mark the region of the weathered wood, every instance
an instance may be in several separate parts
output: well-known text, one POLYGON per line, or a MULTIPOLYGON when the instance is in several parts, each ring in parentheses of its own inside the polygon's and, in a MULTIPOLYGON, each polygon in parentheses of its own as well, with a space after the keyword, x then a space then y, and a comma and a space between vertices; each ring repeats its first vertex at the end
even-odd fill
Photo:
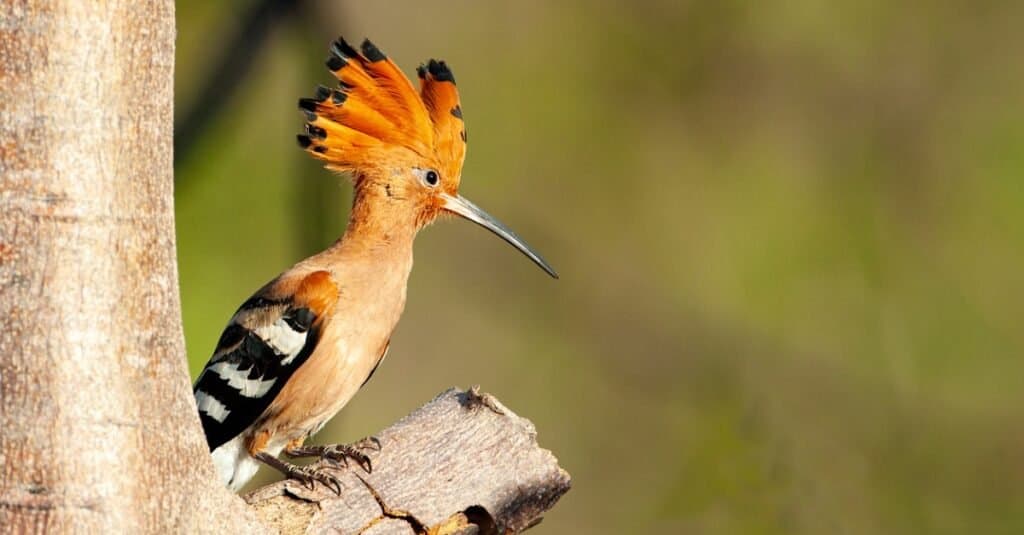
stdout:
MULTIPOLYGON (((343 486, 340 497, 319 483, 311 490, 290 479, 254 491, 245 497, 263 523, 283 533, 315 533, 328 532, 377 534, 446 533, 498 533, 521 531, 537 523, 543 514, 570 488, 570 475, 559 467, 554 454, 537 446, 535 427, 527 420, 516 415, 487 394, 451 389, 377 435, 381 451, 365 450, 373 463, 370 474, 351 461, 348 468, 333 469, 343 486)), ((320 466, 333 466, 322 460, 320 466)))

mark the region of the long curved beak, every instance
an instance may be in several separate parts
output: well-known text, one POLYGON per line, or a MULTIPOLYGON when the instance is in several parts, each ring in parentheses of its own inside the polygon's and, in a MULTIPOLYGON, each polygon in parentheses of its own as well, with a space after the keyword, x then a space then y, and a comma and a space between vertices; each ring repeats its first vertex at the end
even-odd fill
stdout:
POLYGON ((529 258, 553 278, 558 279, 558 275, 555 271, 540 255, 509 228, 492 216, 476 205, 460 195, 453 196, 443 193, 439 195, 443 201, 442 205, 444 209, 474 222, 492 232, 517 249, 529 258))

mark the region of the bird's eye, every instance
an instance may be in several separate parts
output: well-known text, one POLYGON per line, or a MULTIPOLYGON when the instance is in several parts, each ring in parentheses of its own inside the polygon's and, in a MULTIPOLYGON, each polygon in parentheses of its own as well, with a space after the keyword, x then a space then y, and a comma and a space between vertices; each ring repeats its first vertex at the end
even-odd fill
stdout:
POLYGON ((424 176, 424 180, 426 184, 432 187, 438 186, 439 181, 439 176, 437 172, 433 170, 427 170, 424 176))

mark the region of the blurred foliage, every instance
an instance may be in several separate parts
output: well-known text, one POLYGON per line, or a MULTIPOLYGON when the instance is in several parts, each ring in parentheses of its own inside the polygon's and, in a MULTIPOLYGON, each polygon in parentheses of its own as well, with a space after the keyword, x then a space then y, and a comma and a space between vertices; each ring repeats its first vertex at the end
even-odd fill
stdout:
MULTIPOLYGON (((481 385, 537 424, 541 444, 553 450, 574 477, 574 487, 536 533, 1024 533, 1024 333, 1019 326, 1024 281, 1024 33, 1024 2, 745 2, 739 1, 527 2, 322 2, 276 27, 239 94, 220 110, 177 171, 179 251, 187 342, 193 375, 200 370, 233 309, 264 282, 343 232, 350 187, 304 156, 293 143, 302 121, 294 102, 331 78, 320 63, 334 34, 371 37, 408 72, 432 55, 449 61, 460 83, 470 142, 462 192, 518 230, 558 268, 563 278, 555 283, 500 241, 466 222, 443 222, 420 235, 406 311, 385 366, 317 441, 351 441, 381 428, 451 385, 481 385)), ((179 2, 178 108, 187 110, 213 61, 247 3, 179 2)))

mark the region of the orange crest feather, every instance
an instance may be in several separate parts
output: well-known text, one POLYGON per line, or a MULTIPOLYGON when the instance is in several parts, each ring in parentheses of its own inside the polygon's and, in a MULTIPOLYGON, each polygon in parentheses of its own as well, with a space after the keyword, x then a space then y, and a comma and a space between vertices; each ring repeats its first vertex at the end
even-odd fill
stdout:
POLYGON ((299 106, 307 115, 306 134, 298 136, 299 144, 313 156, 326 162, 328 168, 344 171, 360 171, 379 165, 389 149, 401 146, 428 160, 439 162, 443 179, 457 187, 465 152, 466 138, 459 99, 453 75, 444 62, 432 60, 418 69, 421 86, 419 95, 397 65, 368 40, 363 41, 360 52, 340 38, 333 43, 327 65, 340 83, 338 90, 319 86, 315 97, 300 99, 299 106))
POLYGON ((458 177, 464 160, 466 148, 466 134, 459 97, 453 74, 444 62, 431 59, 425 66, 421 65, 417 70, 421 84, 421 97, 428 110, 434 130, 434 144, 435 152, 446 166, 442 171, 445 176, 458 177))

